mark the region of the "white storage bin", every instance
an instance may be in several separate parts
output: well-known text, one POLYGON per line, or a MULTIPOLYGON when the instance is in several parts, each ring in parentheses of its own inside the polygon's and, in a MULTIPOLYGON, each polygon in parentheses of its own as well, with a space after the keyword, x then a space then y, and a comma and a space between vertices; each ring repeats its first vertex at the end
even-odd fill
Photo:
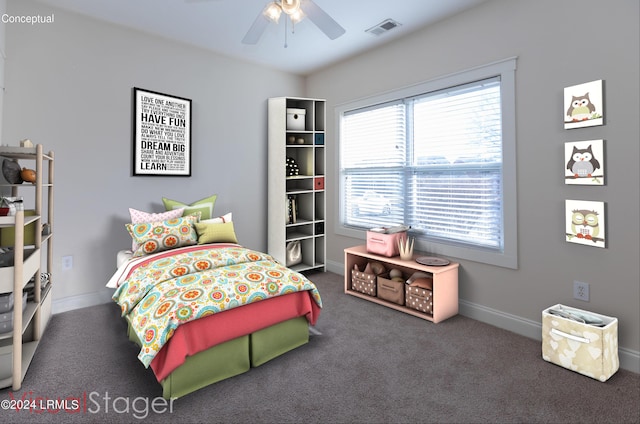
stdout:
POLYGON ((4 313, 12 310, 14 301, 13 292, 9 292, 11 293, 6 293, 0 294, 0 313, 4 313))
MULTIPOLYGON (((0 314, 0 334, 12 331, 13 327, 14 313, 12 309, 10 311, 0 314)), ((23 292, 23 296, 22 311, 24 312, 27 302, 27 294, 23 292)))
MULTIPOLYGON (((6 345, 4 342, 0 347, 0 379, 12 379, 12 368, 13 350, 11 345, 6 345)), ((11 382, 5 383, 10 390, 11 388, 11 382)))
POLYGON ((287 130, 300 130, 304 132, 305 128, 306 109, 291 108, 286 108, 286 124, 287 130))
POLYGON ((603 382, 609 379, 619 369, 618 346, 618 319, 558 304, 542 311, 542 355, 544 360, 603 382), (556 314, 559 312, 563 314, 584 319, 585 323, 556 314))
POLYGON ((8 319, 3 321, 0 321, 0 334, 5 334, 3 333, 11 332, 13 329, 13 315, 11 312, 8 319))

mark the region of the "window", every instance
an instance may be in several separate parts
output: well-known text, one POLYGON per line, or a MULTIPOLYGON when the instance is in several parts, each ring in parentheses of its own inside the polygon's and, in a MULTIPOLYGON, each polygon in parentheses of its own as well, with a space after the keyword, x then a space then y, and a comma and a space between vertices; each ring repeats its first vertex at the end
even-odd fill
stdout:
POLYGON ((515 146, 514 83, 515 59, 512 59, 337 108, 340 145, 340 234, 363 237, 365 230, 373 227, 403 224, 411 225, 411 235, 416 237, 419 250, 515 268, 517 264, 516 245, 515 146))

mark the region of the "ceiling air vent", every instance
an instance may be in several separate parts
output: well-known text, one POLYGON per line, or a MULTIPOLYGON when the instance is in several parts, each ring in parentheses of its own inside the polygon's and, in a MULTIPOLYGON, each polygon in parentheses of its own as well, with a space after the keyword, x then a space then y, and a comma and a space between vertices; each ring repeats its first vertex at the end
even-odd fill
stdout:
POLYGON ((380 23, 370 28, 365 31, 374 35, 378 36, 391 30, 401 25, 401 24, 396 21, 392 19, 386 19, 380 23))

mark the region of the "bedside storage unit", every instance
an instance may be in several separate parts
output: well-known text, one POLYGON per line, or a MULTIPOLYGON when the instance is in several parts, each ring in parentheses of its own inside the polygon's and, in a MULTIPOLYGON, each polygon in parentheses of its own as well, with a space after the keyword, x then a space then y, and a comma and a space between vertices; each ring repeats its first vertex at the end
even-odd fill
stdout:
POLYGON ((33 209, 17 210, 14 216, 0 216, 0 247, 13 252, 13 257, 7 255, 0 268, 0 297, 5 300, 1 309, 3 314, 0 326, 0 388, 10 387, 15 391, 20 390, 25 376, 51 315, 52 292, 51 275, 53 260, 53 194, 54 156, 53 152, 44 153, 42 144, 32 147, 0 146, 0 162, 5 158, 18 161, 24 167, 32 168, 35 161, 36 183, 5 184, 0 182, 1 188, 10 190, 12 197, 21 197, 33 209))
MULTIPOLYGON (((391 258, 368 253, 365 245, 344 249, 345 272, 344 289, 345 293, 430 321, 437 323, 458 314, 458 270, 459 264, 452 262, 445 266, 428 266, 420 264, 412 260, 402 260, 397 256, 391 258), (352 284, 352 271, 357 263, 359 269, 363 270, 367 263, 374 261, 382 263, 385 267, 387 272, 393 268, 401 270, 405 280, 417 271, 425 272, 431 275, 433 279, 433 288, 431 296, 432 304, 431 313, 424 312, 407 305, 403 305, 383 299, 377 296, 371 296, 353 289, 352 284)), ((414 254, 414 258, 424 256, 424 254, 414 254)))

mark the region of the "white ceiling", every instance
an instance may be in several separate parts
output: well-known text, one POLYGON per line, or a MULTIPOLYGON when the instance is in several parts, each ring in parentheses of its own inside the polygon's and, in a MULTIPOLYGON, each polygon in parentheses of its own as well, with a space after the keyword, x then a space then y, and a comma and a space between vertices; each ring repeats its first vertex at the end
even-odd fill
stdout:
POLYGON ((288 32, 285 49, 285 26, 282 17, 279 24, 270 24, 256 45, 245 45, 240 42, 258 15, 270 0, 38 0, 44 5, 42 15, 50 15, 49 5, 86 15, 94 18, 176 40, 216 52, 285 71, 303 75, 385 43, 476 5, 487 0, 314 0, 317 5, 346 29, 346 33, 335 40, 330 40, 307 18, 295 26, 295 33, 288 32), (379 36, 368 34, 365 30, 390 18, 402 25, 379 36))

